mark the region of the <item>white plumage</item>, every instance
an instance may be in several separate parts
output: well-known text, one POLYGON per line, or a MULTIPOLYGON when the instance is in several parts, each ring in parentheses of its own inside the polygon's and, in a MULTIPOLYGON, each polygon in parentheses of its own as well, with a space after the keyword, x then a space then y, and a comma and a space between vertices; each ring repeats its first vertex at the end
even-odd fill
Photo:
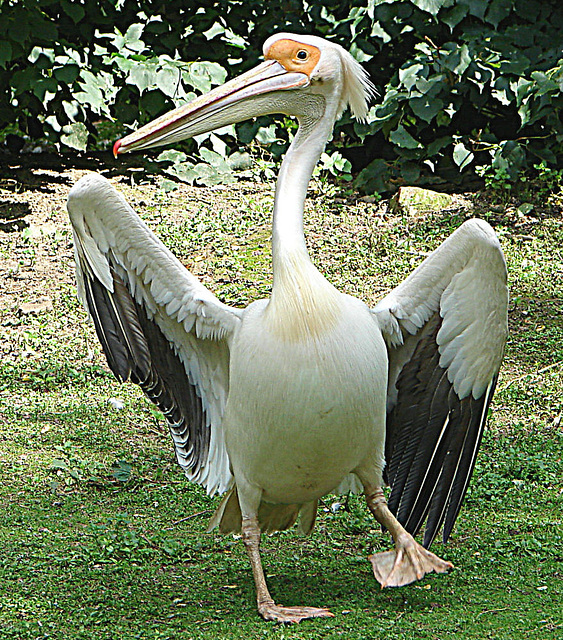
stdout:
POLYGON ((119 379, 136 381, 167 417, 179 461, 189 478, 205 486, 209 493, 228 491, 210 524, 226 531, 241 530, 256 581, 258 610, 265 618, 292 623, 307 617, 332 615, 325 609, 277 606, 268 593, 259 555, 260 530, 285 529, 299 518, 302 530, 312 530, 318 499, 330 491, 362 485, 371 512, 395 539, 396 551, 370 556, 375 576, 385 587, 406 584, 431 571, 444 572, 451 567, 412 539, 427 519, 424 545, 428 548, 443 523, 446 540, 455 521, 472 472, 507 335, 506 267, 499 242, 489 224, 479 220, 467 221, 374 309, 336 290, 312 264, 305 245, 302 216, 308 181, 337 119, 348 104, 356 117, 365 117, 372 86, 358 63, 339 46, 316 37, 278 34, 264 44, 265 63, 116 142, 115 153, 165 144, 251 117, 276 112, 297 116, 300 127, 280 169, 274 208, 272 245, 273 283, 271 299, 254 302, 244 311, 225 306, 177 261, 104 178, 93 173, 80 180, 69 195, 68 208, 74 230, 78 292, 93 319, 110 366, 119 379), (388 508, 381 488, 384 472, 392 489, 388 508))

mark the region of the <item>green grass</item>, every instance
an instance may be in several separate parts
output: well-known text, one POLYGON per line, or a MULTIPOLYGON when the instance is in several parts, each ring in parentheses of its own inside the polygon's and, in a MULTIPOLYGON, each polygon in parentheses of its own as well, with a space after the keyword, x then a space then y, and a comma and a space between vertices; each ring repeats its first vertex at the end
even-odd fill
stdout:
MULTIPOLYGON (((395 591, 379 589, 366 558, 372 551, 390 548, 390 537, 381 533, 358 496, 336 511, 330 508, 339 498, 326 496, 312 537, 302 538, 295 531, 264 537, 263 558, 273 597, 281 603, 329 607, 337 617, 285 627, 262 621, 255 612, 253 579, 239 539, 204 532, 217 501, 186 481, 174 461, 171 444, 159 417, 134 387, 118 385, 107 370, 92 329, 75 299, 67 221, 58 204, 59 235, 28 239, 18 233, 1 236, 0 258, 19 265, 22 281, 5 279, 13 288, 1 297, 0 321, 0 638, 5 639, 260 639, 433 639, 550 640, 563 637, 563 392, 563 257, 563 221, 557 207, 541 209, 523 221, 513 208, 495 209, 480 195, 474 213, 488 219, 498 231, 508 262, 512 300, 510 308, 511 338, 474 479, 450 543, 433 549, 454 563, 456 570, 395 591), (54 309, 35 316, 20 316, 17 304, 35 299, 38 291, 52 296, 54 309), (49 259, 54 257, 62 275, 48 285, 49 259), (124 409, 113 409, 108 399, 121 398, 124 409)), ((268 239, 273 189, 245 186, 223 191, 184 188, 177 194, 157 194, 149 187, 125 189, 130 200, 189 268, 228 303, 244 305, 271 289, 268 239)), ((438 215, 415 218, 361 202, 337 203, 320 195, 309 201, 306 220, 308 243, 316 262, 339 288, 372 303, 399 281, 470 214, 463 207, 438 215)))

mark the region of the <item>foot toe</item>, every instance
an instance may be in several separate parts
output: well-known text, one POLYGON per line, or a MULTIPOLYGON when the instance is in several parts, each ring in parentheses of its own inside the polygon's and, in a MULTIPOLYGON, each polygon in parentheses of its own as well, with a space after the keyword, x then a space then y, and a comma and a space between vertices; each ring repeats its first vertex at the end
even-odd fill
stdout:
POLYGON ((267 603, 259 606, 259 612, 265 620, 275 621, 282 623, 298 623, 302 620, 311 618, 322 617, 335 617, 329 610, 324 608, 304 607, 285 607, 277 605, 273 603, 267 603))

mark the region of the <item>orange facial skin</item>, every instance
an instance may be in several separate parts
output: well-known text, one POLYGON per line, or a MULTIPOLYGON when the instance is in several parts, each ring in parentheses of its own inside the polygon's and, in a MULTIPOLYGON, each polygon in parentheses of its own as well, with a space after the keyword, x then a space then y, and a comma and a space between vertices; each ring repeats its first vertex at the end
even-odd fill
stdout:
POLYGON ((301 43, 288 39, 281 39, 272 44, 264 56, 266 60, 273 59, 280 63, 287 71, 303 73, 310 76, 319 61, 321 53, 317 47, 301 43))

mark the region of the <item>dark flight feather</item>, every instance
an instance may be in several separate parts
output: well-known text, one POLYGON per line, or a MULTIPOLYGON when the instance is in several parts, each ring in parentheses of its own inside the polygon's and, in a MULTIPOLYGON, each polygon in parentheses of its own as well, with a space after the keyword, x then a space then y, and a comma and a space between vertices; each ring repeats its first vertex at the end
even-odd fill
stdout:
POLYGON ((424 546, 429 547, 444 522, 443 541, 447 541, 456 520, 472 474, 496 380, 495 378, 481 397, 475 400, 472 395, 460 400, 447 376, 447 370, 439 365, 440 356, 436 339, 442 320, 437 312, 428 322, 425 332, 416 347, 411 358, 402 368, 395 383, 398 393, 396 403, 387 415, 386 478, 391 488, 389 507, 403 526, 413 535, 417 534, 426 520, 424 546))
POLYGON ((185 367, 171 343, 167 340, 157 323, 148 316, 143 306, 136 302, 120 277, 112 267, 114 291, 110 291, 86 272, 84 278, 87 305, 94 322, 95 328, 110 368, 120 382, 131 381, 139 385, 147 396, 163 413, 168 423, 180 463, 194 474, 206 463, 209 448, 210 430, 207 423, 207 418, 200 395, 195 385, 190 383, 185 367))

